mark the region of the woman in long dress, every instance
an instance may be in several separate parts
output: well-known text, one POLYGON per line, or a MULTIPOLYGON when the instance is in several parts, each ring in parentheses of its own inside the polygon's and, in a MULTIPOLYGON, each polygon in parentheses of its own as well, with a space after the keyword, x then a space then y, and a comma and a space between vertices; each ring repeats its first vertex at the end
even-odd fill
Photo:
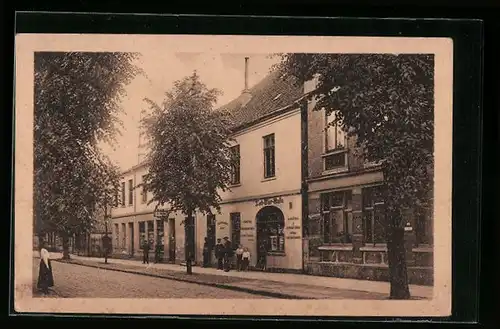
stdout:
POLYGON ((40 251, 40 262, 38 280, 37 284, 37 288, 45 294, 49 294, 48 288, 54 286, 53 274, 51 264, 50 255, 48 251, 45 247, 45 244, 42 244, 42 247, 40 251))

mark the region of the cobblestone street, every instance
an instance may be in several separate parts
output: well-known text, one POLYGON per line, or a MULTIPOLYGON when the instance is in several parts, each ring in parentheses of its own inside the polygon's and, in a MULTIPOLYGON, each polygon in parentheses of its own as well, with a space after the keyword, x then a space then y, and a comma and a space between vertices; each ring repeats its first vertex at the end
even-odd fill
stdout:
MULTIPOLYGON (((52 262, 55 285, 49 296, 54 297, 81 298, 204 298, 233 298, 244 299, 269 298, 264 296, 235 291, 164 279, 151 277, 128 273, 124 273, 57 262, 52 262)), ((34 286, 36 286, 36 281, 38 274, 38 267, 39 263, 36 258, 33 264, 33 274, 34 286)))

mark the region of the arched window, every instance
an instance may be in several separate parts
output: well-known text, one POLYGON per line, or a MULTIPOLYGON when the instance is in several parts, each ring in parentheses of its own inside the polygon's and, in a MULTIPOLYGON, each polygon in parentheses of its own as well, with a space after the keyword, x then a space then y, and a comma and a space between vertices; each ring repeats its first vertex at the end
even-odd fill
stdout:
POLYGON ((257 215, 257 238, 259 246, 264 245, 266 252, 284 252, 284 240, 285 242, 284 229, 285 225, 283 212, 279 208, 272 206, 261 208, 257 215))

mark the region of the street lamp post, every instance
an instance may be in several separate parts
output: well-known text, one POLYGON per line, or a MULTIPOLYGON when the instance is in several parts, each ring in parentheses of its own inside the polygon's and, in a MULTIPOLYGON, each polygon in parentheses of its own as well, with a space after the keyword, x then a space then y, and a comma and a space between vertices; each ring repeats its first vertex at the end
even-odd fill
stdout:
POLYGON ((108 225, 109 217, 107 210, 107 202, 106 200, 104 207, 104 216, 105 230, 105 234, 103 238, 102 237, 104 253, 105 263, 106 265, 108 262, 108 255, 110 247, 111 241, 111 239, 108 234, 108 225))

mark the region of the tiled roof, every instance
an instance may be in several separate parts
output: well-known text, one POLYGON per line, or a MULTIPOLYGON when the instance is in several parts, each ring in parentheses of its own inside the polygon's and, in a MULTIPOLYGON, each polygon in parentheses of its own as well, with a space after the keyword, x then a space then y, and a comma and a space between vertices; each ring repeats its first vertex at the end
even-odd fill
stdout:
POLYGON ((237 128, 251 123, 273 112, 289 105, 301 97, 304 93, 302 85, 296 84, 293 77, 282 78, 280 71, 273 71, 262 80, 250 89, 251 99, 244 105, 247 95, 243 94, 220 108, 230 111, 232 115, 233 123, 233 127, 237 128))

